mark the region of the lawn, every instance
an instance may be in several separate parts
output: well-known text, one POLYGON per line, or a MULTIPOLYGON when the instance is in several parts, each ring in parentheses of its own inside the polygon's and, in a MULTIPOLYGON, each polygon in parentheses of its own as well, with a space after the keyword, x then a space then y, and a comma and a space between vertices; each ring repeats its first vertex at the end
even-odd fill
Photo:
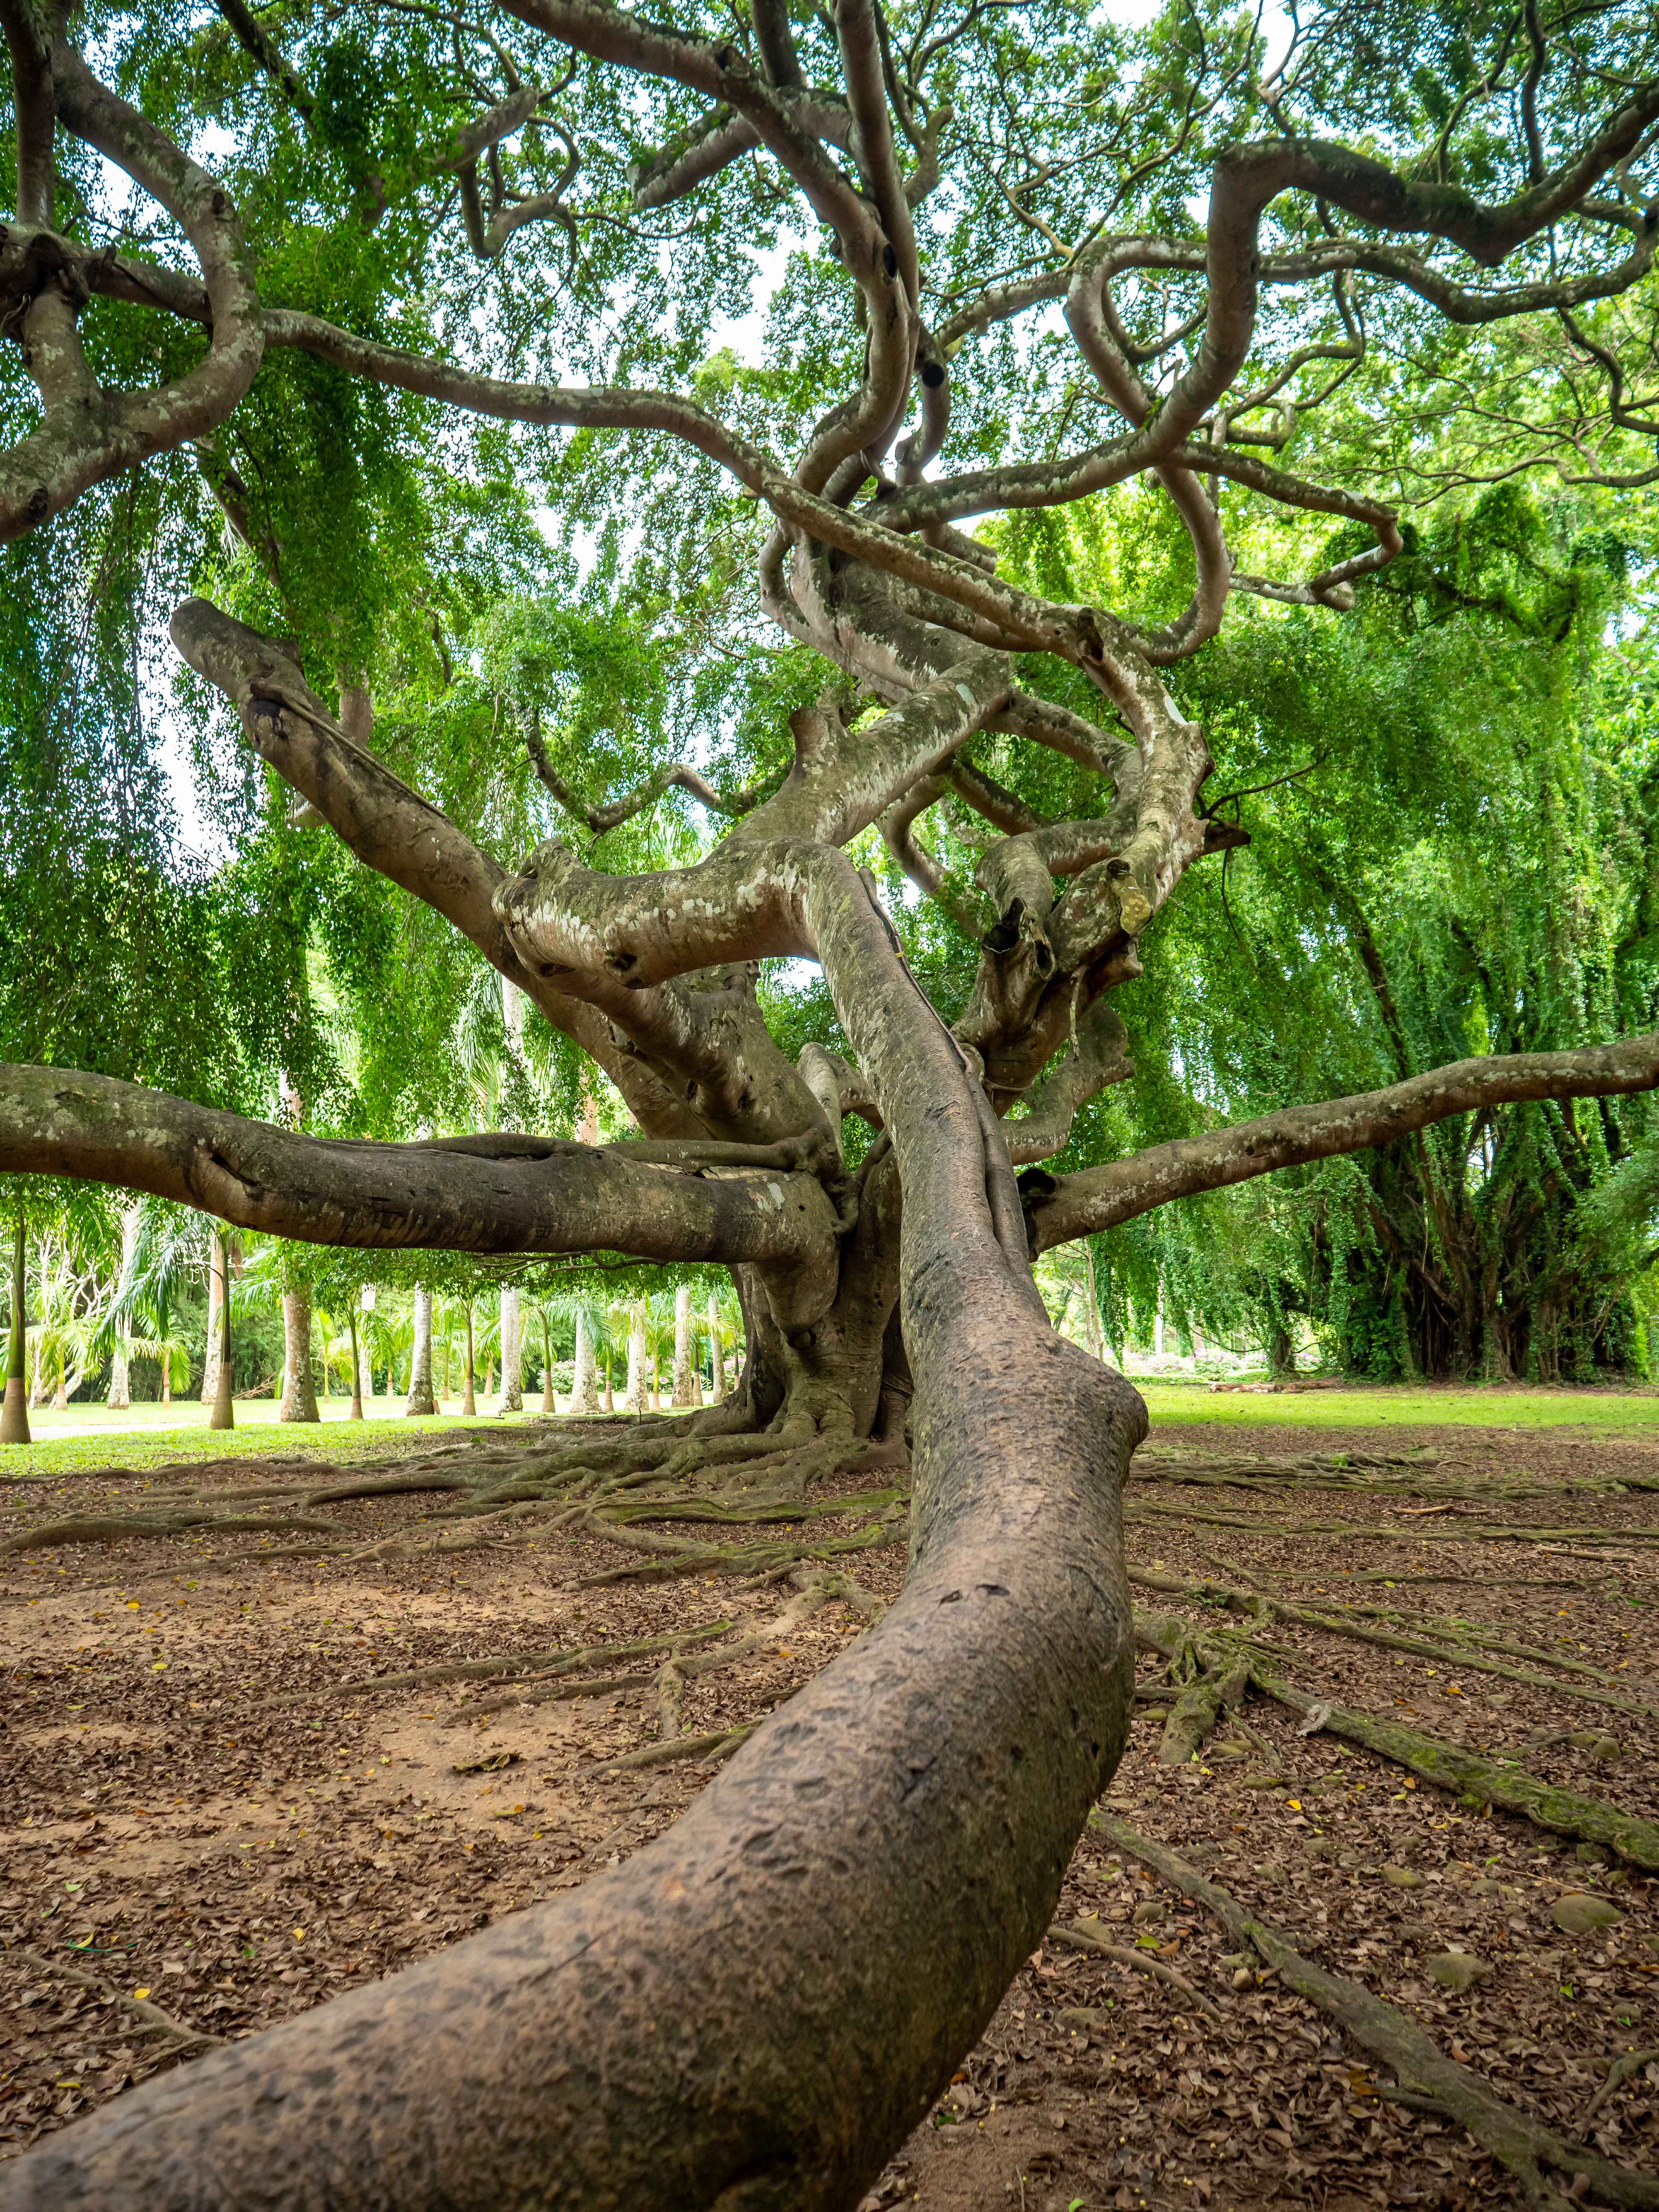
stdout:
POLYGON ((1510 1385, 1376 1385, 1266 1393, 1211 1392, 1207 1382, 1148 1378, 1137 1382, 1154 1424, 1334 1428, 1457 1425, 1532 1429, 1577 1425, 1595 1431, 1646 1433, 1659 1430, 1659 1391, 1601 1389, 1529 1389, 1510 1385))

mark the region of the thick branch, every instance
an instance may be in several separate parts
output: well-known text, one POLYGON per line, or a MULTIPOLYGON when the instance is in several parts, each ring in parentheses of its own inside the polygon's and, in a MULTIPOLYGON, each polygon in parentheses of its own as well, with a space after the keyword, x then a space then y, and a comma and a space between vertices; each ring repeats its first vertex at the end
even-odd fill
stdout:
POLYGON ((834 1251, 835 1215, 816 1178, 781 1170, 716 1176, 645 1164, 623 1152, 544 1140, 537 1157, 487 1157, 449 1146, 328 1142, 110 1079, 56 1068, 0 1065, 0 1170, 62 1175, 161 1195, 244 1227, 316 1244, 368 1249, 569 1252, 619 1249, 653 1260, 761 1261, 823 1273, 834 1251))
POLYGON ((1529 1100, 1613 1095, 1650 1090, 1659 1085, 1659 1032, 1650 1032, 1612 1045, 1575 1051, 1481 1057, 1449 1065, 1377 1091, 1286 1109, 1207 1135, 1171 1141, 1111 1164, 1061 1178, 1052 1194, 1036 1201, 1037 1249, 1108 1229, 1176 1199, 1227 1186, 1278 1169, 1380 1146, 1458 1112, 1529 1100))

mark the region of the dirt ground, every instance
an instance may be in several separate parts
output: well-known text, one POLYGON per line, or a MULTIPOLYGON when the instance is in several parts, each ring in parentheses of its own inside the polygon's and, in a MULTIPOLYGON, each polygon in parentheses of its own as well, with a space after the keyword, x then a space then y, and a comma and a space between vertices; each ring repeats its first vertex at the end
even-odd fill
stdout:
MULTIPOLYGON (((792 1590, 702 1578, 583 1583, 640 1555, 586 1536, 407 1558, 362 1556, 430 1519, 428 1495, 362 1498, 307 1510, 310 1528, 261 1528, 261 1489, 316 1469, 326 1437, 312 1455, 69 1475, 0 1491, 0 1540, 62 1516, 116 1514, 185 1485, 246 1497, 251 1528, 68 1543, 0 1557, 0 1625, 7 1682, 0 1769, 0 2152, 6 2157, 145 2077, 402 1966, 621 1861, 665 1829, 715 1769, 707 1758, 612 1766, 665 1741, 651 1656, 617 1649, 719 1623, 757 1634, 744 1657, 685 1685, 678 1733, 692 1741, 759 1718, 865 1628, 865 1614, 839 1599, 772 1633, 792 1590), (397 1686, 411 1671, 556 1650, 585 1653, 578 1698, 520 1675, 397 1686)), ((1463 1624, 1459 1664, 1283 1619, 1260 1632, 1297 1687, 1456 1744, 1515 1755, 1528 1774, 1653 1821, 1659 1724, 1659 1443, 1574 1430, 1399 1429, 1153 1432, 1127 1496, 1130 1561, 1150 1576, 1287 1597, 1405 1642, 1463 1624), (1347 1463, 1283 1483, 1259 1476, 1313 1452, 1347 1463)), ((1659 1897, 1644 1869, 1432 1784, 1256 1695, 1186 1765, 1160 1765, 1164 1660, 1147 1654, 1131 1745, 1102 1808, 1182 1856, 1327 1966, 1392 2001, 1517 2108, 1635 2172, 1659 2171, 1659 1897), (1588 1935, 1558 1924, 1566 1896, 1602 1902, 1588 1935)), ((1079 1844, 1054 1921, 1127 1950, 1135 1967, 1051 1936, 1021 1972, 960 2075, 866 2200, 944 2211, 1201 2206, 1208 2212, 1519 2204, 1513 2181, 1452 2118, 1390 2100, 1385 2070, 1108 1836, 1091 1827, 1079 1844)), ((899 1534, 856 1554, 858 1583, 890 1599, 904 1565, 899 1534)), ((484 1425, 444 1448, 510 1465, 516 1449, 484 1425)), ((1137 1601, 1200 1617, 1192 1603, 1140 1589, 1137 1601)))

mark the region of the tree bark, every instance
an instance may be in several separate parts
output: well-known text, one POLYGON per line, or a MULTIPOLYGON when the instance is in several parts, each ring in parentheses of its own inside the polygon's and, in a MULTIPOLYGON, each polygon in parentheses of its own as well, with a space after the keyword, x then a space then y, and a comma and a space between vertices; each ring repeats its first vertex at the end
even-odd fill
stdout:
POLYGON ((550 1342, 550 1332, 544 1304, 540 1310, 540 1324, 543 1354, 542 1401, 541 1411, 545 1415, 551 1415, 557 1412, 550 1342))
POLYGON ((499 1308, 499 1330, 501 1370, 501 1392, 495 1409, 497 1415, 522 1411, 522 1350, 520 1329, 520 1293, 515 1285, 501 1289, 499 1308))
POLYGON ((474 1324, 472 1306, 470 1301, 465 1309, 466 1358, 465 1390, 462 1411, 464 1417, 470 1418, 476 1416, 474 1324))
POLYGON ((280 1423, 310 1423, 320 1420, 312 1372, 312 1301, 308 1287, 296 1286, 283 1291, 282 1304, 284 1334, 284 1366, 277 1419, 280 1423))
POLYGON ((579 1310, 576 1316, 573 1384, 568 1409, 572 1414, 590 1415, 599 1412, 598 1374, 592 1321, 586 1310, 579 1310))
POLYGON ((417 1289, 414 1295, 410 1378, 405 1412, 408 1416, 434 1415, 436 1410, 432 1384, 432 1328, 433 1301, 430 1291, 417 1289))

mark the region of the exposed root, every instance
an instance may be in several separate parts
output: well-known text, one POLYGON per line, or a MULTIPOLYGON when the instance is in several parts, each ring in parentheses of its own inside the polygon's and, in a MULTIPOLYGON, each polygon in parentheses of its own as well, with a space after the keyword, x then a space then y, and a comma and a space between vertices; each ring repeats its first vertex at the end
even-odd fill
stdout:
POLYGON ((1624 2084, 1650 2063, 1659 2059, 1659 2049, 1632 2050, 1614 2059, 1610 2066, 1607 2075, 1586 2108, 1582 2124, 1586 2128, 1601 2108, 1624 2084))
POLYGON ((1516 2179, 1530 2203, 1546 2212, 1565 2212, 1570 2200, 1548 2185, 1545 2176, 1553 2171, 1574 2179, 1574 2198, 1585 2188, 1617 2206, 1659 2207, 1659 2179, 1628 2171, 1566 2142, 1500 2099, 1480 2075, 1445 2056, 1416 2021, 1356 1983, 1334 1974, 1297 1952, 1280 1931, 1256 1917, 1178 1856, 1097 1810, 1090 1815, 1091 1824, 1121 1850, 1140 1860, 1173 1888, 1212 1913, 1235 1941, 1252 1946, 1289 1990, 1323 2011, 1395 2075, 1404 2100, 1424 2098, 1454 2118, 1516 2179))
POLYGON ((1115 1944, 1097 1934, 1082 1920, 1067 1925, 1054 1924, 1048 1930, 1048 1938, 1149 1976, 1175 1990, 1213 2023, 1220 2024, 1223 2017, 1218 2008, 1175 1969, 1150 1954, 1115 1944))
POLYGON ((1579 1526, 1550 1527, 1459 1519, 1450 1522, 1418 1523, 1409 1530, 1389 1525, 1359 1526, 1346 1519, 1301 1522, 1247 1514, 1209 1512, 1149 1501, 1125 1501, 1124 1514, 1128 1521, 1159 1520, 1212 1526, 1280 1538, 1300 1536, 1339 1536, 1346 1540, 1398 1540, 1407 1534, 1415 1540, 1577 1545, 1586 1547, 1583 1556, 1593 1557, 1598 1549, 1659 1546, 1659 1529, 1609 1530, 1579 1526))
POLYGON ((1184 1766, 1213 1732, 1225 1711, 1243 1702, 1251 1682, 1250 1660, 1239 1657, 1226 1672, 1209 1669, 1182 1689, 1164 1729, 1156 1754, 1161 1765, 1184 1766))
POLYGON ((132 2033, 158 2033, 184 2045, 225 2046, 227 2039, 189 2027, 145 1999, 129 1995, 100 1977, 18 1944, 7 1946, 7 1954, 22 1959, 43 1971, 52 1973, 103 1996, 107 2001, 137 2015, 144 2025, 132 2033))
MULTIPOLYGON (((687 1646, 730 1631, 731 1624, 678 1638, 656 1639, 657 1646, 672 1646, 670 1656, 682 1696, 686 1685, 771 1647, 825 1603, 830 1593, 816 1581, 810 1583, 783 1610, 717 1650, 684 1656, 687 1646)), ((562 1680, 550 1686, 534 1686, 467 1706, 454 1716, 456 1719, 480 1717, 516 1706, 579 1698, 623 1691, 657 1686, 666 1669, 662 1666, 650 1672, 603 1678, 562 1680)), ((607 1656, 618 1656, 619 1647, 611 1647, 607 1656)))
POLYGON ((1263 1692, 1289 1709, 1306 1715, 1319 1708, 1324 1731, 1365 1747, 1438 1786, 1460 1792, 1470 1802, 1497 1805, 1523 1815, 1542 1828, 1602 1845, 1644 1871, 1659 1870, 1659 1826, 1567 1790, 1538 1781, 1516 1768, 1390 1721, 1320 1700, 1293 1688, 1258 1660, 1252 1664, 1251 1679, 1263 1692))
POLYGON ((335 1698, 356 1702, 372 1692, 399 1690, 457 1680, 500 1679, 528 1674, 563 1674, 598 1660, 668 1650, 730 1632, 731 1622, 721 1621, 695 1629, 672 1632, 625 1644, 597 1644, 574 1650, 561 1647, 540 1648, 474 1661, 459 1662, 337 1684, 226 1709, 208 1717, 205 1725, 216 1725, 222 1720, 335 1698))
MULTIPOLYGON (((1659 1718, 1659 1708, 1577 1680, 1563 1680, 1512 1666, 1468 1642, 1454 1643, 1370 1627, 1352 1617, 1266 1596, 1249 1589, 1222 1584, 1191 1584, 1156 1571, 1135 1568, 1128 1571, 1131 1582, 1200 1603, 1224 1605, 1246 1613, 1264 1627, 1279 1620, 1414 1656, 1433 1659, 1454 1668, 1485 1673, 1528 1686, 1648 1717, 1659 1718)), ((1538 1662, 1576 1675, 1589 1672, 1581 1662, 1540 1650, 1538 1662)))
POLYGON ((1386 1496, 1410 1496, 1454 1502, 1488 1503, 1565 1495, 1621 1494, 1659 1488, 1659 1477, 1627 1474, 1544 1479, 1509 1476, 1462 1482, 1413 1477, 1407 1470, 1441 1464, 1439 1453, 1302 1455, 1293 1458, 1195 1455, 1153 1446, 1141 1448, 1130 1464, 1130 1478, 1174 1485, 1325 1489, 1386 1496), (1398 1474, 1355 1473, 1362 1468, 1401 1470, 1398 1474))
POLYGON ((729 1730, 694 1736, 680 1736, 652 1743, 586 1771, 596 1775, 607 1775, 686 1759, 713 1761, 726 1758, 757 1731, 768 1715, 729 1730))
POLYGON ((76 1516, 40 1525, 0 1543, 0 1555, 74 1544, 121 1540, 129 1538, 172 1535, 197 1531, 244 1533, 252 1530, 302 1530, 338 1533, 335 1523, 302 1516, 217 1515, 204 1513, 158 1514, 137 1512, 129 1516, 76 1516))

